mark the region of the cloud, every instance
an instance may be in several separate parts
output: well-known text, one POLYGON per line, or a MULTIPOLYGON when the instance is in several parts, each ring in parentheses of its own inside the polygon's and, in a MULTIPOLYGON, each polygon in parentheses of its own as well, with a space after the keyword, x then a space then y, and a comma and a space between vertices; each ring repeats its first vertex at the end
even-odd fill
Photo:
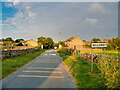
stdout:
POLYGON ((89 6, 87 9, 89 11, 96 14, 97 13, 98 13, 101 14, 99 13, 103 14, 107 14, 112 13, 110 11, 105 9, 104 6, 98 3, 94 3, 90 5, 89 6))
POLYGON ((34 18, 35 18, 35 17, 37 14, 33 12, 30 11, 31 6, 30 8, 30 6, 26 6, 25 8, 27 12, 29 17, 34 18))
MULTIPOLYGON (((2 22, 7 23, 14 27, 15 28, 9 29, 7 29, 7 26, 3 26, 6 28, 3 28, 3 37, 10 36, 14 38, 19 38, 19 37, 27 39, 31 39, 32 38, 36 40, 38 37, 43 36, 49 36, 53 38, 56 43, 59 39, 59 32, 63 33, 62 34, 62 40, 65 40, 63 39, 68 38, 77 34, 82 40, 82 38, 88 40, 96 36, 99 37, 104 37, 107 33, 112 36, 111 37, 116 35, 118 29, 116 29, 117 25, 117 23, 116 25, 118 19, 114 16, 117 16, 117 11, 116 13, 115 9, 110 9, 112 13, 114 11, 113 15, 109 14, 103 15, 105 14, 100 14, 101 17, 97 14, 94 15, 89 12, 91 11, 86 11, 86 7, 87 7, 91 4, 87 3, 45 3, 20 3, 18 6, 18 3, 15 7, 20 11, 16 13, 15 12, 14 17, 10 17, 5 21, 2 22), (115 31, 113 33, 113 30, 117 30, 115 31)), ((111 6, 106 6, 109 5, 105 3, 101 5, 103 6, 104 5, 109 8, 111 6)), ((95 11, 98 13, 99 13, 100 12, 95 11)))
POLYGON ((85 20, 86 23, 96 24, 98 21, 97 19, 87 18, 85 20))
POLYGON ((19 2, 13 2, 13 5, 15 5, 19 4, 19 2))
POLYGON ((29 10, 31 7, 30 6, 26 6, 26 10, 29 10))
POLYGON ((28 11, 28 16, 32 18, 34 18, 37 14, 30 11, 28 11))
POLYGON ((8 7, 13 7, 13 4, 11 3, 5 2, 5 6, 8 7))

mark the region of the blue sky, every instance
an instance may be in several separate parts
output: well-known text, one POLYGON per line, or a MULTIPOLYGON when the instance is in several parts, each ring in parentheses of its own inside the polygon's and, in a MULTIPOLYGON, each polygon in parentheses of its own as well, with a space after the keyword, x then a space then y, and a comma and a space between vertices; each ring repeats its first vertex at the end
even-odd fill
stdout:
POLYGON ((93 2, 87 3, 89 2, 56 2, 58 3, 52 2, 44 2, 46 3, 40 2, 19 2, 15 3, 9 2, 4 2, 6 3, 2 3, 2 27, 3 25, 2 32, 2 38, 11 37, 14 39, 19 38, 23 38, 26 40, 32 39, 37 40, 37 38, 41 36, 50 37, 56 42, 58 42, 59 38, 59 32, 63 33, 62 34, 62 40, 64 40, 67 38, 78 35, 81 39, 90 40, 93 38, 98 38, 103 39, 108 33, 108 37, 110 38, 114 37, 118 37, 118 4, 114 2, 103 2, 101 3, 93 2))

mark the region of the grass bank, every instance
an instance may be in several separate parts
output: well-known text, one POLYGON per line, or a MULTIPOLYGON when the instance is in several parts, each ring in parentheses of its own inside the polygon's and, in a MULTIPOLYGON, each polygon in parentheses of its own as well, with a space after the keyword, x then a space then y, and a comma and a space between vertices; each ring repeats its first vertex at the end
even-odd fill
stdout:
POLYGON ((11 57, 3 59, 2 60, 2 79, 6 77, 12 73, 18 70, 19 68, 28 63, 41 54, 47 50, 41 50, 43 49, 40 50, 35 52, 27 53, 23 55, 19 56, 11 57))
POLYGON ((86 60, 83 59, 79 57, 71 56, 74 58, 69 57, 65 54, 58 50, 57 52, 59 53, 60 57, 62 57, 63 60, 65 64, 68 68, 70 72, 75 79, 75 81, 78 89, 79 88, 106 88, 105 84, 106 82, 104 78, 102 76, 101 78, 100 71, 97 67, 95 63, 94 65, 94 69, 93 72, 95 73, 91 73, 90 69, 91 67, 91 63, 86 60))

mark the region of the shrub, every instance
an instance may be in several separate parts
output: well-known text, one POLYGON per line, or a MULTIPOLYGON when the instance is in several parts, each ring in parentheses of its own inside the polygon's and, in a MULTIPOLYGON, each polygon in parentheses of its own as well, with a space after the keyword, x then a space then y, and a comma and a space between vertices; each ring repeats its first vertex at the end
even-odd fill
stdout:
POLYGON ((57 51, 59 52, 57 53, 62 53, 66 55, 71 55, 71 53, 67 48, 63 47, 57 51))
POLYGON ((108 87, 109 88, 120 88, 120 72, 119 74, 120 70, 120 67, 119 66, 120 62, 118 57, 110 57, 110 58, 105 56, 101 58, 99 58, 98 65, 99 70, 100 69, 102 77, 106 77, 105 78, 107 82, 106 84, 108 87))

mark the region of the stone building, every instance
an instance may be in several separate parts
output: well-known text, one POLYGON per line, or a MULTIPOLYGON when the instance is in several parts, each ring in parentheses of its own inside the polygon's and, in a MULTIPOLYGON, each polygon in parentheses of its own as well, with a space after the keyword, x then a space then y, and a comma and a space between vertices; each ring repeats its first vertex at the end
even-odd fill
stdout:
POLYGON ((84 48, 83 47, 85 44, 82 39, 80 39, 76 34, 76 37, 71 37, 65 40, 64 42, 66 46, 67 47, 73 49, 74 49, 75 45, 77 47, 75 48, 80 50, 84 48))
POLYGON ((32 40, 28 40, 26 41, 21 41, 21 42, 24 46, 31 47, 37 47, 38 46, 37 41, 32 40))

